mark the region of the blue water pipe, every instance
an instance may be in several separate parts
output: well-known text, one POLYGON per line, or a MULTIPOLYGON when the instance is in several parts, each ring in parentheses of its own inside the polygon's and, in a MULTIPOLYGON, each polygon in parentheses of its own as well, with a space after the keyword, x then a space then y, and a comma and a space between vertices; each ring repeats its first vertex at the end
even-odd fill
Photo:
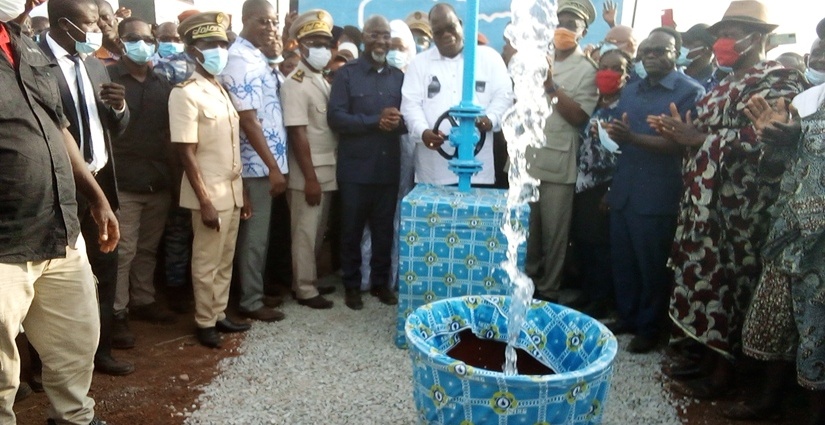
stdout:
POLYGON ((472 176, 482 170, 482 162, 474 158, 478 152, 476 148, 483 136, 477 129, 475 125, 477 119, 483 115, 483 109, 473 101, 475 89, 475 71, 478 29, 479 0, 468 0, 464 31, 464 59, 462 99, 459 105, 452 107, 447 113, 450 118, 450 122, 458 125, 450 132, 449 139, 451 145, 455 147, 457 153, 448 161, 449 169, 459 176, 458 188, 462 192, 469 192, 471 188, 471 180, 472 176))

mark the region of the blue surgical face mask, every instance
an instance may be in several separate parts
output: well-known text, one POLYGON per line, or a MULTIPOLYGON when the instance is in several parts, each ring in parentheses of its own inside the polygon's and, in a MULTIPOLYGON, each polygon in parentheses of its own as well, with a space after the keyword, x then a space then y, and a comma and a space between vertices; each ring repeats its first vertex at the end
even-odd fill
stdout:
POLYGON ((183 43, 165 42, 160 42, 158 45, 158 54, 161 58, 165 58, 173 55, 181 53, 184 51, 184 47, 183 43))
POLYGON ((154 44, 149 44, 142 40, 134 42, 123 42, 126 56, 135 63, 140 64, 144 64, 148 62, 155 53, 156 48, 154 44))
MULTIPOLYGON (((71 34, 67 32, 69 36, 75 43, 75 49, 78 53, 87 55, 95 52, 102 47, 103 35, 102 33, 85 32, 85 41, 77 41, 71 34)), ((77 29, 82 32, 80 28, 67 18, 62 18, 67 22, 68 22, 77 29)))
POLYGON ((618 46, 612 43, 606 42, 604 42, 600 48, 600 56, 605 54, 607 51, 614 50, 619 48, 618 46))
POLYGON ((816 86, 825 83, 825 72, 819 71, 812 68, 808 67, 806 71, 805 75, 807 79, 811 84, 816 86))
POLYGON ((197 59, 198 63, 202 65, 205 70, 211 75, 216 76, 222 72, 228 61, 228 49, 217 47, 205 50, 196 49, 204 56, 203 62, 197 59))
POLYGON ((682 67, 686 67, 690 65, 694 60, 687 57, 692 51, 686 47, 682 46, 680 50, 680 54, 676 61, 676 65, 682 67))
POLYGON ((640 60, 635 63, 634 68, 636 75, 643 79, 647 77, 647 72, 641 60, 640 60))
POLYGON ((409 60, 408 56, 409 56, 406 52, 402 52, 398 50, 390 50, 386 56, 386 60, 389 65, 395 67, 399 69, 404 69, 408 64, 409 60))

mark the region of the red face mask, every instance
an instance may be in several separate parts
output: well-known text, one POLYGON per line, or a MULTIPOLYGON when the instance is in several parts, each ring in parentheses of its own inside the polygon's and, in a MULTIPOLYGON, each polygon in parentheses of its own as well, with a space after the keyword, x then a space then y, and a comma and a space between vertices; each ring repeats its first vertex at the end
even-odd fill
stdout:
POLYGON ((621 88, 623 84, 623 74, 617 71, 608 69, 604 69, 602 70, 598 70, 596 74, 596 84, 599 91, 602 95, 611 95, 617 93, 621 88))
POLYGON ((732 67, 738 61, 740 57, 751 49, 751 45, 742 52, 740 52, 736 49, 736 45, 741 41, 747 39, 750 35, 742 39, 738 40, 731 38, 718 38, 713 47, 714 54, 719 65, 725 67, 732 67))

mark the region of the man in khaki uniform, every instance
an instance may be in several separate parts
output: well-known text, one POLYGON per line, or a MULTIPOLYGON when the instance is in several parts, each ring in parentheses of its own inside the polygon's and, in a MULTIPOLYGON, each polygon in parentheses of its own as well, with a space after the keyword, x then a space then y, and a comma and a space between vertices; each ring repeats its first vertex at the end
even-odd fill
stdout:
POLYGON ((196 71, 191 78, 177 85, 171 92, 169 102, 171 141, 176 144, 185 172, 181 185, 180 206, 191 209, 193 232, 192 276, 196 309, 197 339, 205 346, 220 347, 220 338, 217 332, 240 332, 249 328, 248 324, 235 323, 227 319, 224 311, 227 307, 235 246, 240 220, 240 209, 243 205, 239 132, 239 117, 228 95, 214 77, 226 66, 228 43, 225 30, 229 20, 224 13, 212 12, 195 15, 181 23, 179 30, 187 45, 187 53, 196 60, 196 71))
POLYGON ((548 118, 545 129, 546 143, 540 148, 527 148, 528 171, 531 176, 540 180, 540 200, 531 205, 530 230, 527 249, 526 271, 535 280, 536 298, 557 302, 571 219, 577 168, 576 164, 580 130, 587 122, 597 103, 598 97, 595 81, 596 67, 583 53, 578 43, 586 33, 586 27, 594 22, 595 9, 590 0, 560 0, 558 10, 559 25, 554 36, 555 56, 552 71, 545 82, 548 103, 557 98, 553 114, 548 118))
POLYGON ((332 308, 332 301, 325 299, 316 286, 317 276, 316 258, 326 226, 332 192, 337 189, 336 174, 336 158, 337 138, 327 124, 327 106, 331 87, 323 76, 322 71, 331 58, 332 30, 333 23, 331 15, 327 11, 317 9, 303 13, 290 28, 290 38, 298 40, 302 58, 299 64, 286 80, 281 89, 284 113, 290 147, 288 154, 290 174, 287 195, 291 213, 292 249, 294 277, 293 288, 299 303, 315 308, 332 308))

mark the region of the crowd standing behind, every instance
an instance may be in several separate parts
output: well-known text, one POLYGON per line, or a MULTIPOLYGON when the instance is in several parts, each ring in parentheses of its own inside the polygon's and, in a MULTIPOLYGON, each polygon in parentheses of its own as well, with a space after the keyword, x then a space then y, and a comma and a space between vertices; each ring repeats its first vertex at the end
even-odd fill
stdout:
MULTIPOLYGON (((391 22, 381 15, 368 18, 362 29, 338 23, 323 9, 289 13, 283 25, 268 0, 245 0, 242 11, 243 30, 236 35, 222 12, 187 10, 175 22, 149 23, 102 0, 48 0, 48 18, 27 16, 42 0, 11 0, 0 3, 0 176, 4 192, 0 200, 0 361, 0 423, 15 423, 12 403, 32 390, 46 390, 51 404, 48 423, 101 424, 88 394, 93 371, 113 375, 132 374, 134 365, 114 359, 112 350, 136 347, 129 319, 170 325, 182 314, 194 314, 195 338, 206 347, 221 347, 221 333, 246 331, 252 324, 227 317, 232 277, 239 285, 238 315, 255 321, 272 322, 285 318, 278 308, 289 296, 310 309, 333 309, 332 286, 319 285, 319 255, 325 240, 331 243, 334 273, 341 274, 346 308, 361 310, 363 290, 389 305, 397 304, 398 204, 416 183, 454 185, 458 178, 447 168, 449 124, 433 129, 438 116, 459 102, 465 42, 477 43, 475 100, 484 110, 475 124, 488 140, 478 156, 485 166, 471 181, 478 187, 505 187, 501 119, 514 100, 506 65, 517 51, 507 43, 501 54, 464 37, 462 23, 452 6, 442 3, 391 22), (20 355, 14 339, 22 330, 29 344, 31 379, 21 383, 20 355), (156 276, 164 276, 163 298, 155 295, 156 276), (154 273, 160 258, 164 273, 154 273)), ((535 280, 537 299, 567 304, 605 322, 613 332, 634 334, 627 350, 637 354, 667 347, 662 372, 675 380, 674 391, 694 398, 715 399, 729 393, 746 356, 758 362, 763 384, 746 399, 720 410, 725 417, 745 420, 780 416, 783 377, 790 375, 795 360, 798 384, 810 395, 810 424, 825 424, 825 238, 825 186, 822 138, 825 116, 825 19, 819 23, 812 50, 766 60, 775 26, 766 5, 757 0, 733 0, 721 20, 695 25, 684 32, 662 26, 644 37, 615 22, 616 6, 607 1, 601 15, 611 28, 596 46, 579 44, 598 14, 590 0, 559 0, 555 48, 543 89, 554 110, 545 127, 546 144, 527 150, 528 172, 539 181, 540 199, 531 206, 526 272, 535 280)))

